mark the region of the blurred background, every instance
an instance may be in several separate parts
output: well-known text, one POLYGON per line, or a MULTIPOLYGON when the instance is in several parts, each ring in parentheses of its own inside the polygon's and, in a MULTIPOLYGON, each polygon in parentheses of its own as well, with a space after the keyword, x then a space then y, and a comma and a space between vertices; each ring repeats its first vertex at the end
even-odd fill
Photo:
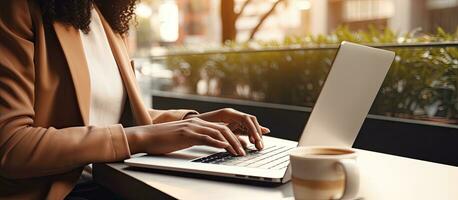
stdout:
POLYGON ((137 75, 146 104, 152 106, 152 95, 175 94, 248 101, 252 103, 267 103, 271 105, 281 105, 311 108, 314 104, 336 52, 339 43, 344 40, 366 44, 395 51, 397 56, 370 112, 371 116, 377 116, 389 120, 410 120, 416 123, 433 123, 437 125, 458 128, 458 0, 142 0, 136 9, 137 21, 129 35, 130 54, 135 58, 137 75))
POLYGON ((458 10, 458 4, 456 0, 142 0, 137 7, 138 21, 137 30, 131 34, 133 45, 137 46, 135 52, 140 54, 154 47, 167 46, 190 46, 199 48, 219 46, 223 42, 227 40, 234 40, 238 42, 245 42, 251 40, 273 40, 282 41, 285 37, 330 34, 341 26, 347 26, 351 31, 368 30, 368 26, 372 25, 379 30, 390 29, 399 33, 406 33, 416 30, 426 33, 434 33, 439 26, 447 32, 455 32, 458 24, 458 19, 456 14, 458 10))

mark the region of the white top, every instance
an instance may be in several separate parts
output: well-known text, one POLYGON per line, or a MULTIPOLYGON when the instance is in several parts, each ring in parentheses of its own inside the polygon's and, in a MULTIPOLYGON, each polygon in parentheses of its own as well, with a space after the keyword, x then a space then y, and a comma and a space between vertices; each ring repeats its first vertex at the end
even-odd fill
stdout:
POLYGON ((85 34, 80 31, 81 38, 89 70, 91 86, 90 112, 89 117, 89 125, 103 126, 104 125, 111 125, 119 123, 126 97, 121 77, 104 29, 100 17, 94 8, 92 14, 89 33, 85 34))

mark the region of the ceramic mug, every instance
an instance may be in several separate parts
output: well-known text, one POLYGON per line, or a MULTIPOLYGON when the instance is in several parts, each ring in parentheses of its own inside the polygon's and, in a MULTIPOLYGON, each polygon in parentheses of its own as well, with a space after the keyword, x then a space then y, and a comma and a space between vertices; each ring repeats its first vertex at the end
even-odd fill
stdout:
POLYGON ((299 147, 292 151, 290 155, 290 160, 292 172, 292 180, 295 199, 302 200, 307 200, 311 199, 315 200, 326 199, 354 199, 358 193, 359 185, 359 170, 356 161, 357 155, 356 151, 350 148, 315 146, 308 147, 299 147))

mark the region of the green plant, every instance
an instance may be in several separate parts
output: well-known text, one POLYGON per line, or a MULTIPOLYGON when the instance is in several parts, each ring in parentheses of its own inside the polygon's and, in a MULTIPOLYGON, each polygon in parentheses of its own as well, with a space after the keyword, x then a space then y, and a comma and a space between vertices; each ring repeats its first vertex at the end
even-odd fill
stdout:
POLYGON ((440 27, 435 34, 423 34, 414 31, 403 35, 399 35, 388 29, 380 31, 372 27, 367 31, 351 32, 347 27, 340 27, 333 33, 327 36, 323 35, 302 37, 286 37, 283 42, 273 41, 258 41, 250 43, 228 43, 219 51, 210 50, 203 53, 194 53, 188 50, 186 54, 173 54, 166 57, 166 65, 169 69, 182 72, 191 93, 196 93, 198 81, 202 79, 203 70, 209 77, 219 81, 219 96, 301 106, 313 106, 330 66, 336 51, 337 44, 343 41, 349 41, 367 44, 391 44, 389 49, 396 52, 397 56, 371 109, 372 114, 431 120, 438 120, 458 125, 458 44, 446 46, 404 47, 395 45, 417 43, 425 44, 429 43, 458 41, 458 33, 445 33, 440 27), (249 94, 240 94, 237 89, 240 85, 249 88, 249 94))

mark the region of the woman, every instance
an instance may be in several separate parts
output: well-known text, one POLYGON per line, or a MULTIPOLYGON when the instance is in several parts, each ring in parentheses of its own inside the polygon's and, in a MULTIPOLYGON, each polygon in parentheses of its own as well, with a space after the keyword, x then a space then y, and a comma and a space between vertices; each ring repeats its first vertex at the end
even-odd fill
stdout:
POLYGON ((269 131, 258 123, 255 117, 230 109, 225 109, 201 114, 187 110, 147 110, 142 103, 124 41, 131 20, 134 16, 133 11, 136 0, 2 0, 0 18, 0 198, 25 199, 64 199, 81 179, 83 168, 91 163, 122 161, 136 153, 164 154, 195 145, 207 145, 225 149, 235 155, 244 155, 243 146, 247 144, 235 134, 248 134, 250 141, 259 149, 263 148, 261 136, 269 131))

